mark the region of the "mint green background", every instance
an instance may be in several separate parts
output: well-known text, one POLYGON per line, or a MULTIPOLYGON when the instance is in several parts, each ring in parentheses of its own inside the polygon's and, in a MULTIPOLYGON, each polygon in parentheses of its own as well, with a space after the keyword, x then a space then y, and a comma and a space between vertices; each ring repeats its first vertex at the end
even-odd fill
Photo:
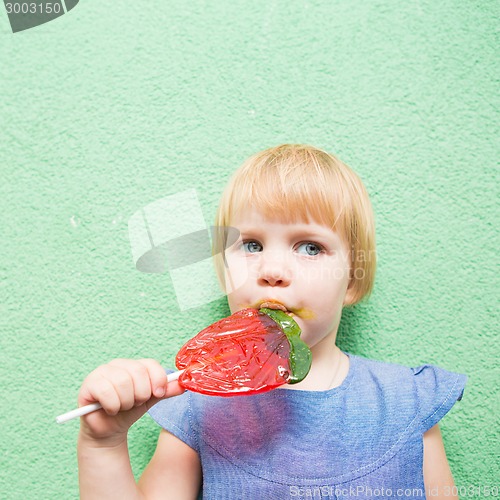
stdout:
MULTIPOLYGON (((77 498, 76 421, 58 426, 53 417, 74 407, 79 386, 88 372, 115 357, 153 357, 169 366, 182 342, 229 311, 223 300, 179 314, 168 275, 144 275, 133 268, 126 223, 134 211, 164 196, 195 186, 208 224, 212 219, 221 189, 231 172, 251 153, 282 142, 308 142, 336 153, 362 176, 372 197, 377 219, 379 268, 372 300, 345 312, 340 333, 341 347, 364 356, 412 365, 428 362, 470 375, 465 397, 442 422, 442 432, 457 485, 493 486, 498 479, 498 244, 498 113, 497 3, 492 1, 345 1, 119 2, 84 1, 60 19, 23 33, 11 34, 6 13, 0 9, 0 50, 2 65, 0 120, 1 212, 1 422, 0 489, 2 498, 77 498)), ((133 470, 139 476, 154 450, 158 428, 146 415, 129 432, 133 470)))

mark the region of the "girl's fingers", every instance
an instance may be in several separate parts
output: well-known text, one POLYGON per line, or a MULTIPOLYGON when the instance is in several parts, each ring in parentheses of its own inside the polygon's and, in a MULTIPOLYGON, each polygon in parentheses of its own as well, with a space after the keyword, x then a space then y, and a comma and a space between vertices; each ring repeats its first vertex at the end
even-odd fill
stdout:
POLYGON ((109 364, 103 366, 101 372, 101 376, 112 384, 118 396, 120 403, 119 411, 125 411, 131 409, 134 405, 135 400, 134 389, 134 383, 131 375, 127 369, 114 365, 109 364))
POLYGON ((111 362, 110 365, 126 370, 131 378, 133 384, 134 406, 138 406, 149 400, 152 394, 152 390, 149 373, 146 367, 138 361, 117 359, 111 362))
POLYGON ((166 373, 162 366, 154 359, 142 359, 137 362, 143 365, 146 369, 148 373, 150 381, 152 395, 157 398, 163 398, 167 392, 167 388, 168 382, 166 373))
POLYGON ((103 403, 99 400, 104 390, 109 390, 110 386, 113 386, 107 381, 103 383, 102 371, 105 365, 102 365, 95 369, 87 376, 83 382, 78 395, 78 405, 79 407, 98 402, 103 403))
POLYGON ((88 398, 86 397, 89 401, 99 402, 107 414, 111 415, 115 415, 120 411, 121 405, 120 398, 113 384, 107 379, 96 373, 95 379, 95 383, 90 382, 87 386, 88 394, 88 398))
POLYGON ((157 361, 153 359, 130 360, 124 359, 117 359, 99 367, 88 376, 82 385, 78 399, 79 407, 94 402, 99 402, 108 415, 115 415, 121 411, 126 411, 145 403, 152 403, 166 396, 168 386, 168 397, 183 392, 176 381, 169 385, 165 371, 157 361))

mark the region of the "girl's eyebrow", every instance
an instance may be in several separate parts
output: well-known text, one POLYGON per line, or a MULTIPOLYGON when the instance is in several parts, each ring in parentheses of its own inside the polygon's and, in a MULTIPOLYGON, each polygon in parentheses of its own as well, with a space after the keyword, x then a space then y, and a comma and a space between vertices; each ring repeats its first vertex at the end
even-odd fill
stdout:
POLYGON ((331 238, 340 239, 338 233, 331 229, 325 226, 320 225, 316 225, 313 227, 309 224, 292 224, 289 231, 291 235, 310 235, 310 237, 316 237, 331 238))
MULTIPOLYGON (((340 245, 342 244, 342 240, 338 233, 326 227, 316 227, 312 228, 308 223, 303 225, 290 225, 290 229, 285 233, 287 237, 305 239, 305 240, 309 239, 314 240, 314 239, 327 240, 330 242, 340 245)), ((237 227, 240 233, 240 236, 253 237, 258 237, 262 230, 257 226, 252 225, 248 226, 242 225, 237 227)))

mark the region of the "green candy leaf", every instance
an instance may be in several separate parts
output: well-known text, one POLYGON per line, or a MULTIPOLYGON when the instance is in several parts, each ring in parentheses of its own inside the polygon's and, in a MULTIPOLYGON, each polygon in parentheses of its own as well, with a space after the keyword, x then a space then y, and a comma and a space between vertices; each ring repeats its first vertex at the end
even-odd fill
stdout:
POLYGON ((312 354, 308 346, 300 338, 301 331, 299 326, 288 314, 281 310, 263 308, 259 310, 268 316, 276 322, 285 334, 290 344, 290 363, 291 375, 288 383, 293 384, 300 382, 305 378, 311 368, 312 358, 312 354))

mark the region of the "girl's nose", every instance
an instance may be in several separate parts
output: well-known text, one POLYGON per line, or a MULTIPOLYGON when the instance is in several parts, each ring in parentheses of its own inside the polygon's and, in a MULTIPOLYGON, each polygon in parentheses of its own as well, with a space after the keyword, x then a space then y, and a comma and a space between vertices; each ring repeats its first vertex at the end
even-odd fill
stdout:
POLYGON ((291 279, 291 271, 289 267, 286 263, 286 258, 282 255, 267 255, 262 257, 261 265, 259 271, 258 284, 262 286, 283 287, 289 286, 291 279))

